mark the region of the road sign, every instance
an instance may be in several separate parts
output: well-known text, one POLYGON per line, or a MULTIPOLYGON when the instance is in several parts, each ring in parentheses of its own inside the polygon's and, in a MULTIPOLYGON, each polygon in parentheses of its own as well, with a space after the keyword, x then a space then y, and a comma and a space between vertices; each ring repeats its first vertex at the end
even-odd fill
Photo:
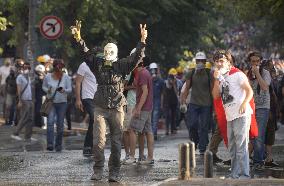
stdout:
POLYGON ((40 22, 40 31, 43 36, 48 39, 57 39, 63 32, 63 23, 58 17, 54 16, 45 16, 40 22))

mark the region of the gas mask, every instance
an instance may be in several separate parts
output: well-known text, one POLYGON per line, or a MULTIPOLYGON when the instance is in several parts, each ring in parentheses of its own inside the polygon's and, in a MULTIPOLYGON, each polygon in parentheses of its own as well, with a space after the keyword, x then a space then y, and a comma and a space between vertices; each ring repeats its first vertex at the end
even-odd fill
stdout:
POLYGON ((200 70, 205 68, 205 64, 203 63, 197 63, 196 66, 196 70, 200 70))
POLYGON ((155 68, 151 69, 150 70, 152 77, 156 77, 157 75, 157 69, 155 68))
POLYGON ((28 75, 30 71, 29 70, 29 69, 26 69, 22 72, 27 75, 27 73, 28 75))
POLYGON ((112 63, 116 61, 117 61, 118 50, 117 45, 116 45, 113 43, 108 43, 104 48, 104 49, 105 65, 110 66, 112 66, 112 63))

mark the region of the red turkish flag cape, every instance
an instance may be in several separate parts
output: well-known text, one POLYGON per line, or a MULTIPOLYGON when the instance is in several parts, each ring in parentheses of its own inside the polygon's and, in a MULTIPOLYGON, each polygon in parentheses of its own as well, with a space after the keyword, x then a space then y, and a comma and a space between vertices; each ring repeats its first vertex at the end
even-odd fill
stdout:
MULTIPOLYGON (((227 122, 223 105, 221 97, 218 98, 213 100, 214 107, 216 115, 218 126, 221 134, 223 138, 225 144, 228 146, 227 129, 227 122)), ((253 113, 251 117, 251 121, 250 130, 249 132, 250 138, 254 138, 258 136, 258 128, 255 116, 255 107, 254 98, 252 98, 249 103, 253 111, 253 113)), ((234 67, 232 67, 229 73, 229 75, 231 75, 237 72, 240 72, 240 70, 234 67)))

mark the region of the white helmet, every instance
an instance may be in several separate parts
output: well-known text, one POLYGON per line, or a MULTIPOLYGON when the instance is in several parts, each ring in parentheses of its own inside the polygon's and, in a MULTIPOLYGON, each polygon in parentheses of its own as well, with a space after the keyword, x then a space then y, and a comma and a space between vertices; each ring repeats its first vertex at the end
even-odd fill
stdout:
POLYGON ((42 64, 38 65, 35 67, 35 71, 40 73, 44 73, 45 72, 45 68, 44 65, 40 65, 42 64))
POLYGON ((151 69, 159 68, 157 67, 159 66, 155 63, 151 63, 149 67, 151 69))
POLYGON ((62 72, 63 72, 68 75, 68 70, 66 68, 62 68, 62 72))
POLYGON ((49 55, 45 54, 44 56, 43 54, 44 61, 47 62, 51 59, 49 55))
POLYGON ((195 59, 198 60, 206 60, 206 56, 204 52, 199 52, 197 53, 196 54, 195 59))

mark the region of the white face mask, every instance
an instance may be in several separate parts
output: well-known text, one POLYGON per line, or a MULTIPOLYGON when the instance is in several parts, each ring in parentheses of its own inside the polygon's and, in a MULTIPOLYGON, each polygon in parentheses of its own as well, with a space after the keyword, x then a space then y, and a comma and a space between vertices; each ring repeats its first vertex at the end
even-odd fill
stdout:
POLYGON ((27 69, 22 72, 25 74, 29 74, 29 70, 27 69))
POLYGON ((115 62, 117 59, 118 50, 117 45, 116 45, 113 43, 108 43, 104 48, 104 56, 107 61, 115 62))
POLYGON ((227 73, 229 70, 223 67, 224 68, 221 68, 219 69, 221 74, 223 75, 227 73))

